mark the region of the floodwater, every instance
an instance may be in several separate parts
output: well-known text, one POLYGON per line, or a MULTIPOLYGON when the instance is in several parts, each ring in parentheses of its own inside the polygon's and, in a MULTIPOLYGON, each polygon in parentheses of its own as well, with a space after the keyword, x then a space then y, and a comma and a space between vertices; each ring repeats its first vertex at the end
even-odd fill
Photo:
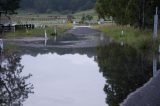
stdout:
POLYGON ((34 85, 35 89, 34 90, 35 94, 30 96, 30 97, 24 104, 24 106, 53 106, 51 105, 58 106, 106 106, 105 103, 105 97, 106 97, 103 91, 103 88, 105 83, 105 79, 103 78, 101 73, 99 73, 99 69, 98 64, 94 61, 94 57, 89 58, 87 55, 73 54, 58 55, 57 53, 47 53, 49 54, 38 55, 35 57, 28 55, 26 55, 22 56, 22 60, 21 62, 24 66, 25 67, 23 71, 23 72, 28 73, 33 73, 33 77, 29 81, 34 85))
MULTIPOLYGON (((133 92, 138 88, 142 86, 151 78, 153 74, 152 69, 152 56, 145 53, 142 53, 131 47, 127 45, 123 45, 116 43, 111 42, 104 45, 97 45, 97 47, 83 46, 78 47, 78 46, 70 48, 67 45, 67 48, 51 47, 52 46, 37 47, 32 45, 31 47, 27 46, 21 47, 20 46, 18 52, 14 53, 14 55, 5 55, 1 56, 1 60, 3 64, 1 64, 1 76, 0 99, 0 103, 3 106, 15 106, 15 104, 26 106, 117 106, 125 100, 129 94, 133 92), (6 80, 5 84, 9 88, 10 92, 6 91, 6 86, 4 86, 3 80, 6 80)), ((49 43, 50 46, 53 43, 49 43)))

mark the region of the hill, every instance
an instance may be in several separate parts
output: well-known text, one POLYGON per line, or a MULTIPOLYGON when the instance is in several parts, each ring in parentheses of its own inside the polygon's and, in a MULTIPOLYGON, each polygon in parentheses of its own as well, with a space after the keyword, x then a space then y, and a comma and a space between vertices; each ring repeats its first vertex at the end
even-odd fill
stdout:
POLYGON ((86 10, 94 8, 96 0, 21 0, 21 3, 20 4, 21 10, 32 11, 40 13, 50 13, 54 11, 63 12, 74 12, 79 11, 86 10))

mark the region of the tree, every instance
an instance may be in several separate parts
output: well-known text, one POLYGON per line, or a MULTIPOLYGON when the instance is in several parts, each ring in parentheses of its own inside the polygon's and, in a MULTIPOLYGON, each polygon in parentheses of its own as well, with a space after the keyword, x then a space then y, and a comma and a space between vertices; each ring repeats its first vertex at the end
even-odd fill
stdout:
POLYGON ((52 11, 56 11, 60 12, 67 11, 73 12, 77 11, 90 9, 94 8, 96 0, 86 0, 88 1, 84 0, 21 0, 20 7, 21 5, 21 9, 25 10, 29 10, 29 9, 40 13, 44 12, 48 12, 48 10, 52 11))
POLYGON ((106 83, 104 87, 104 90, 107 95, 106 102, 109 106, 119 106, 119 104, 123 102, 123 101, 130 93, 134 91, 148 81, 152 75, 152 72, 150 71, 152 68, 152 63, 149 58, 148 60, 148 55, 146 55, 139 53, 136 49, 131 47, 127 45, 123 46, 119 45, 120 44, 112 43, 114 44, 110 44, 103 47, 99 47, 97 50, 97 57, 96 61, 97 61, 100 68, 100 71, 106 79, 106 83))
POLYGON ((104 18, 110 16, 112 16, 115 22, 121 25, 128 25, 128 24, 132 26, 141 28, 152 27, 153 25, 153 17, 155 13, 155 10, 156 6, 160 7, 160 1, 158 0, 117 0, 97 0, 96 5, 96 10, 100 17, 104 18))
POLYGON ((89 15, 88 15, 84 18, 87 18, 85 19, 89 21, 93 20, 93 16, 89 15))
POLYGON ((87 15, 83 14, 81 19, 81 23, 83 23, 87 21, 91 22, 89 21, 93 20, 93 16, 89 15, 87 15))
POLYGON ((20 63, 21 58, 14 54, 6 56, 5 61, 5 65, 0 65, 0 106, 22 106, 22 102, 23 102, 27 99, 29 94, 32 93, 33 93, 33 85, 29 83, 26 83, 26 80, 30 78, 32 75, 30 74, 26 76, 22 76, 21 74, 23 69, 23 67, 20 63))
POLYGON ((37 10, 39 10, 39 12, 44 13, 50 8, 47 8, 47 7, 49 4, 49 2, 45 0, 36 0, 36 2, 34 2, 34 5, 37 10))
POLYGON ((96 5, 96 10, 98 14, 99 18, 103 18, 104 19, 108 16, 113 16, 113 14, 110 6, 111 6, 112 1, 110 0, 106 1, 108 0, 97 0, 96 5))
POLYGON ((2 13, 7 14, 11 14, 15 13, 15 10, 19 8, 19 6, 20 0, 0 0, 0 16, 2 13))

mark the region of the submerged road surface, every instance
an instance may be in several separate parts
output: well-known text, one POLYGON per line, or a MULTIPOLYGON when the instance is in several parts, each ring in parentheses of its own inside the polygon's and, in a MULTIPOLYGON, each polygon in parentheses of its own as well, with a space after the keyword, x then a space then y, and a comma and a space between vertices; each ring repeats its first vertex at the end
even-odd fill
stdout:
POLYGON ((13 43, 18 45, 32 47, 50 47, 67 48, 74 48, 93 47, 97 47, 97 46, 106 44, 111 42, 111 39, 106 37, 103 33, 97 30, 95 30, 90 28, 78 27, 80 28, 72 29, 68 30, 68 31, 61 35, 59 35, 49 39, 39 38, 34 37, 32 38, 24 38, 14 39, 10 39, 4 40, 9 43, 13 43))
POLYGON ((128 96, 128 98, 120 105, 123 106, 160 106, 160 72, 158 72, 158 74, 154 77, 147 83, 142 87, 138 89, 134 92, 128 96))

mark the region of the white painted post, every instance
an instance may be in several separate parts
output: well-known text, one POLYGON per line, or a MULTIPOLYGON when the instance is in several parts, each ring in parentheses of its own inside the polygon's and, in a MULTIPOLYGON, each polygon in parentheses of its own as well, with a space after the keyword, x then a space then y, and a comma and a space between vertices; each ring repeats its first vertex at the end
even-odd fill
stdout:
POLYGON ((26 33, 28 33, 28 30, 26 25, 26 33))
POLYGON ((44 32, 45 36, 44 43, 45 41, 45 46, 47 46, 47 39, 48 41, 47 31, 45 30, 44 32))
POLYGON ((124 31, 122 29, 121 34, 122 37, 124 35, 124 31))
POLYGON ((57 30, 55 25, 54 29, 55 35, 57 34, 57 30))
POLYGON ((66 23, 64 19, 63 21, 63 30, 65 27, 65 23, 66 23))
POLYGON ((73 30, 75 28, 76 24, 75 20, 74 22, 73 20, 73 30))
POLYGON ((45 31, 45 39, 48 39, 46 29, 45 31))
POLYGON ((105 34, 101 33, 100 38, 101 41, 105 40, 104 39, 104 35, 105 34))
POLYGON ((154 28, 153 32, 154 30, 153 35, 153 39, 156 39, 158 35, 157 33, 158 31, 158 7, 156 7, 156 13, 154 17, 154 28))
POLYGON ((158 52, 160 55, 160 44, 158 48, 158 52))
POLYGON ((3 51, 3 45, 4 47, 3 43, 3 39, 0 39, 0 51, 1 55, 3 51))
POLYGON ((45 39, 45 46, 47 46, 47 43, 48 39, 45 39))
POLYGON ((16 30, 15 28, 15 24, 13 27, 14 34, 16 30))
POLYGON ((54 37, 54 41, 56 42, 57 38, 56 34, 54 37))

